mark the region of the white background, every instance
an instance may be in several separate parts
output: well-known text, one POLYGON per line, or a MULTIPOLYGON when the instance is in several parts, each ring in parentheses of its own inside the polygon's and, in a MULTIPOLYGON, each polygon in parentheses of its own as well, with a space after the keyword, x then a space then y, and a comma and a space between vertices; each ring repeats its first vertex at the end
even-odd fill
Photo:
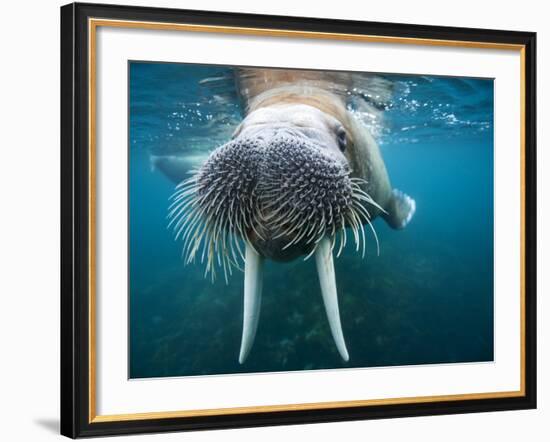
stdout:
POLYGON ((97 37, 97 157, 98 211, 97 346, 97 411, 99 415, 147 412, 339 401, 519 390, 519 275, 520 237, 509 233, 520 231, 519 160, 519 85, 520 53, 511 51, 393 45, 226 35, 213 35, 205 33, 173 32, 99 27, 97 37), (495 78, 495 193, 494 197, 495 225, 495 363, 449 364, 383 368, 364 370, 320 370, 311 372, 265 373, 242 376, 205 376, 127 381, 128 338, 127 333, 127 194, 127 95, 128 61, 134 59, 226 64, 333 69, 352 69, 357 71, 415 73, 495 78), (210 50, 215 40, 216 51, 210 50))
MULTIPOLYGON (((2 65, 0 69, 2 159, 0 163, 0 208, 1 298, 0 335, 2 352, 0 358, 0 404, 3 418, 0 424, 0 437, 4 440, 27 440, 38 441, 58 438, 59 302, 59 199, 59 10, 60 1, 13 2, 3 8, 1 32, 2 65)), ((539 286, 539 410, 533 411, 507 412, 285 427, 132 437, 123 440, 169 440, 212 441, 222 438, 229 441, 276 440, 331 440, 344 437, 354 440, 410 440, 437 441, 546 439, 550 430, 548 382, 544 374, 548 369, 548 323, 540 320, 547 310, 548 302, 544 297, 546 286, 543 276, 545 257, 541 247, 548 238, 542 226, 548 221, 549 214, 543 191, 550 183, 542 172, 547 161, 546 133, 542 123, 546 118, 545 100, 550 100, 544 78, 548 76, 548 61, 544 57, 550 37, 546 30, 548 13, 534 3, 510 4, 508 9, 502 2, 484 2, 465 0, 451 4, 439 1, 372 1, 302 2, 279 0, 271 2, 236 0, 229 2, 209 0, 166 1, 150 0, 141 2, 126 0, 125 3, 203 9, 446 25, 539 31, 539 119, 539 286)))

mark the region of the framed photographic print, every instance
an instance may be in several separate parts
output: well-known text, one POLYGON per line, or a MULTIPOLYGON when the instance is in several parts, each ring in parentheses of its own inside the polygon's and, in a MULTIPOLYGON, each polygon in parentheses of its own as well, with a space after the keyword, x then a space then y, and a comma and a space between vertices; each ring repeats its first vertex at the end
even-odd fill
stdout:
POLYGON ((61 433, 70 437, 271 425, 534 408, 536 404, 535 37, 533 33, 72 3, 61 8, 61 433))

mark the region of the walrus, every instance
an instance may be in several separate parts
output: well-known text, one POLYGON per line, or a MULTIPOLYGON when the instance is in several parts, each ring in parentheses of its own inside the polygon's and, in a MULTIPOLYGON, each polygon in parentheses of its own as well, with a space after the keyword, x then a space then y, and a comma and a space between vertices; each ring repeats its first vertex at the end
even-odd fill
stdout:
MULTIPOLYGON (((356 82, 362 77, 361 96, 376 111, 377 77, 340 72, 272 69, 237 68, 234 75, 235 89, 242 103, 243 119, 227 142, 213 150, 199 168, 177 185, 169 210, 169 226, 174 229, 176 239, 182 239, 187 264, 199 258, 206 266, 206 273, 214 272, 216 266, 222 268, 225 276, 244 261, 244 303, 242 336, 238 360, 243 365, 251 349, 258 325, 262 292, 263 265, 266 259, 283 262, 314 255, 324 304, 331 332, 339 354, 344 361, 350 360, 340 321, 333 254, 340 255, 349 237, 353 239, 357 251, 365 253, 366 233, 371 232, 378 248, 378 240, 372 221, 380 215, 393 229, 402 229, 409 223, 416 210, 415 200, 392 187, 378 144, 365 125, 360 123, 349 111, 350 91, 357 91, 356 82)), ((171 177, 177 176, 178 158, 157 164, 171 177)))

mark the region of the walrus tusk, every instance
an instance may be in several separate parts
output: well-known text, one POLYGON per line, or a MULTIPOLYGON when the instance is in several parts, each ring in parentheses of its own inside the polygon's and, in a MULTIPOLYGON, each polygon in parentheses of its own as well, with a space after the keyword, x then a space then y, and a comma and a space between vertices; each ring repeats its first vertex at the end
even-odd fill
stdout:
POLYGON ((316 264, 324 303, 332 335, 339 353, 344 361, 348 361, 349 357, 344 338, 339 313, 337 292, 334 265, 330 240, 325 236, 318 244, 315 253, 316 264))
POLYGON ((259 320, 263 280, 263 270, 264 258, 257 253, 252 246, 246 243, 245 260, 244 295, 243 327, 241 344, 239 358, 239 363, 243 364, 248 356, 254 340, 259 320))

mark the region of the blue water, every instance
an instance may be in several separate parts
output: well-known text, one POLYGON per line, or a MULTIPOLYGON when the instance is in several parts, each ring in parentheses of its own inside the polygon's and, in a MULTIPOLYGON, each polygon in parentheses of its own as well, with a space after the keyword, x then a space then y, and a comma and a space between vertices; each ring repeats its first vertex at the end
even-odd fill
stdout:
POLYGON ((204 78, 231 77, 231 68, 161 63, 130 63, 130 92, 129 211, 130 216, 129 277, 130 346, 129 375, 133 378, 379 366, 491 361, 493 354, 493 80, 420 76, 383 75, 393 84, 394 94, 384 105, 383 120, 356 113, 377 136, 393 186, 416 198, 417 212, 406 230, 391 230, 381 218, 374 221, 380 242, 380 257, 372 246, 363 260, 352 245, 335 261, 342 325, 351 360, 343 363, 333 342, 322 303, 314 262, 300 259, 287 264, 267 262, 260 322, 253 349, 243 366, 237 360, 241 337, 243 274, 236 271, 226 284, 222 277, 212 282, 204 277, 204 267, 199 264, 183 266, 180 242, 175 242, 166 222, 168 199, 174 190, 174 183, 152 167, 151 156, 185 152, 189 159, 189 168, 196 166, 207 153, 227 140, 242 117, 239 102, 230 84, 204 84, 204 78))

